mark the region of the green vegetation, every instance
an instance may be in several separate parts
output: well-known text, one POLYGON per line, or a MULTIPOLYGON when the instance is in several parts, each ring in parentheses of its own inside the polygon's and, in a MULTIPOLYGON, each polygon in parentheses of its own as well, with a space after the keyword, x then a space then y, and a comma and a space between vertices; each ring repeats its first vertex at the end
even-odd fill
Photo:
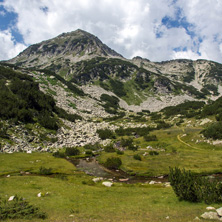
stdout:
POLYGON ((51 175, 52 173, 52 168, 46 168, 42 166, 39 168, 39 174, 44 175, 51 175))
POLYGON ((146 142, 151 141, 157 141, 157 139, 156 135, 147 135, 143 136, 143 137, 146 142))
POLYGON ((136 160, 137 160, 141 161, 142 159, 140 155, 138 154, 136 154, 132 157, 136 160))
POLYGON ((203 135, 207 138, 211 138, 216 140, 217 139, 222 139, 222 121, 218 121, 218 122, 212 124, 202 131, 203 135))
POLYGON ((122 164, 122 162, 120 158, 118 157, 110 157, 112 158, 108 158, 104 164, 104 166, 108 168, 109 169, 119 169, 122 164))
POLYGON ((108 144, 110 145, 105 146, 104 151, 107 152, 112 153, 110 152, 115 152, 115 150, 113 146, 113 144, 108 144))
POLYGON ((111 114, 116 114, 117 112, 118 107, 119 109, 119 100, 118 98, 114 96, 110 96, 106 94, 102 94, 100 98, 101 102, 102 101, 106 103, 102 106, 105 108, 105 111, 111 114))
POLYGON ((185 117, 190 118, 199 114, 200 114, 200 112, 199 110, 204 107, 205 103, 204 102, 196 101, 190 101, 174 106, 170 106, 165 108, 160 111, 163 112, 167 119, 168 118, 171 116, 177 115, 179 114, 184 116, 185 117))
POLYGON ((31 219, 35 218, 44 219, 47 217, 45 212, 41 212, 39 208, 32 205, 27 202, 29 201, 24 200, 22 197, 14 196, 13 200, 9 201, 5 199, 0 199, 0 220, 8 220, 13 219, 11 220, 22 219, 31 219))
POLYGON ((65 155, 70 156, 75 156, 80 154, 80 150, 78 148, 74 147, 69 147, 71 148, 66 148, 65 151, 65 155))
POLYGON ((125 135, 129 136, 136 135, 143 136, 148 134, 152 129, 149 127, 145 127, 141 128, 125 128, 127 129, 120 128, 116 130, 115 129, 115 133, 119 136, 125 136, 125 135))
POLYGON ((107 129, 98 129, 97 132, 99 136, 102 140, 109 139, 114 139, 115 137, 115 135, 111 130, 107 129))
POLYGON ((178 168, 174 168, 176 169, 171 168, 169 178, 174 191, 180 200, 184 200, 192 202, 199 202, 203 201, 208 204, 215 203, 221 203, 222 201, 221 193, 222 191, 222 184, 216 181, 210 181, 209 178, 198 177, 190 171, 181 170, 178 168))
POLYGON ((10 120, 16 123, 19 121, 26 123, 32 123, 39 122, 43 127, 54 130, 57 130, 59 126, 58 119, 55 114, 62 118, 69 119, 67 120, 74 121, 80 118, 78 115, 69 114, 64 110, 60 108, 56 107, 54 99, 50 96, 45 94, 39 90, 39 85, 33 81, 33 79, 27 75, 16 72, 11 69, 0 66, 0 89, 1 87, 0 96, 0 104, 1 108, 0 113, 0 118, 4 120, 12 119, 10 120))
POLYGON ((52 71, 48 68, 49 69, 45 69, 35 70, 38 71, 42 72, 46 75, 49 76, 53 76, 55 79, 60 81, 61 82, 65 85, 66 85, 69 90, 75 94, 80 96, 84 96, 85 95, 83 91, 76 86, 71 82, 65 80, 64 78, 52 71))

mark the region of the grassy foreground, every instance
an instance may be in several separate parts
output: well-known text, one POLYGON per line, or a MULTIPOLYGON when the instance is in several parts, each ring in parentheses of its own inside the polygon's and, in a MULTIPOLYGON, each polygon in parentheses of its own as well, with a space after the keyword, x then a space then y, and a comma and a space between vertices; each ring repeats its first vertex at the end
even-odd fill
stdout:
MULTIPOLYGON (((63 159, 57 159, 50 154, 42 153, 25 154, 21 153, 15 153, 13 154, 0 154, 0 175, 0 197, 9 197, 16 194, 24 198, 32 204, 38 206, 41 210, 47 212, 48 218, 44 221, 125 221, 185 221, 193 221, 196 216, 199 216, 206 211, 205 209, 207 205, 202 203, 195 204, 177 200, 172 188, 167 188, 161 185, 137 184, 133 184, 114 183, 114 186, 109 188, 105 187, 99 182, 95 184, 91 182, 92 177, 80 172, 70 163, 63 159), (47 168, 51 167, 56 174, 49 176, 42 176, 37 174, 41 165, 47 168), (49 195, 42 197, 36 197, 39 192, 45 193, 49 191, 49 195), (18 173, 23 170, 34 173, 30 175, 18 173), (169 216, 169 220, 165 219, 169 216)), ((33 221, 42 221, 36 219, 33 221)), ((213 206, 219 207, 217 204, 213 206)), ((15 221, 22 221, 20 220, 12 220, 15 221)))

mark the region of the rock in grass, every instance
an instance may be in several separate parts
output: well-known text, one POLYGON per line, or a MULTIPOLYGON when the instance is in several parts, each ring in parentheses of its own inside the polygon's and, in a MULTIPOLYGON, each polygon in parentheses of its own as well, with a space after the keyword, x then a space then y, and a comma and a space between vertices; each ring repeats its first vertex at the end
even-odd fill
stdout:
POLYGON ((103 180, 103 178, 101 177, 97 177, 99 178, 95 178, 91 179, 95 182, 98 182, 103 180))
POLYGON ((13 201, 15 197, 16 196, 10 196, 8 200, 9 201, 13 201))
POLYGON ((200 216, 204 219, 219 220, 220 220, 220 218, 218 214, 216 213, 218 212, 206 212, 200 216))
POLYGON ((110 187, 114 184, 111 182, 103 182, 102 184, 107 187, 110 187))
POLYGON ((41 191, 40 193, 37 194, 37 197, 41 197, 42 195, 41 191))
POLYGON ((150 181, 149 183, 150 185, 157 184, 157 182, 155 181, 150 181))
POLYGON ((216 210, 217 214, 222 217, 222 207, 217 209, 216 210))
POLYGON ((208 210, 215 210, 215 208, 210 206, 205 208, 208 210))

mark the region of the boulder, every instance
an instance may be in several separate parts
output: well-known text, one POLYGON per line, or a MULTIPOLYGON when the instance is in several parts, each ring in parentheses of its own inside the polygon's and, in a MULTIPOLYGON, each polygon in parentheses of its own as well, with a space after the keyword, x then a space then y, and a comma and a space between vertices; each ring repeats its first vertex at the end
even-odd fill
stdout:
POLYGON ((206 212, 200 216, 204 219, 221 220, 220 219, 220 218, 216 212, 206 212))
POLYGON ((107 182, 103 182, 102 184, 107 187, 110 187, 114 184, 111 182, 105 181, 107 182))
POLYGON ((215 208, 210 206, 205 208, 208 210, 215 210, 215 208))
MULTIPOLYGON (((221 217, 222 217, 222 207, 217 209, 216 210, 217 214, 221 217)), ((214 207, 214 209, 215 209, 215 208, 214 207)))
POLYGON ((158 183, 155 181, 150 181, 149 184, 152 185, 158 183))

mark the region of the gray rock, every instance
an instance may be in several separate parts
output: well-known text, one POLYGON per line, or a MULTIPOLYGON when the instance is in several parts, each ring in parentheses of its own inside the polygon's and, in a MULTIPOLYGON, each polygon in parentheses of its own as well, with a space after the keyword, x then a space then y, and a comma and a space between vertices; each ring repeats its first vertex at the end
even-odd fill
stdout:
POLYGON ((205 208, 208 210, 215 210, 215 208, 210 206, 205 208))
POLYGON ((218 212, 205 212, 205 213, 201 215, 201 218, 205 219, 220 220, 220 218, 218 214, 216 213, 218 212))
POLYGON ((107 187, 110 187, 114 184, 111 182, 103 182, 102 184, 107 187))
MULTIPOLYGON (((216 210, 217 214, 222 217, 222 207, 217 209, 216 210)), ((215 208, 214 207, 214 209, 215 209, 215 208)))

